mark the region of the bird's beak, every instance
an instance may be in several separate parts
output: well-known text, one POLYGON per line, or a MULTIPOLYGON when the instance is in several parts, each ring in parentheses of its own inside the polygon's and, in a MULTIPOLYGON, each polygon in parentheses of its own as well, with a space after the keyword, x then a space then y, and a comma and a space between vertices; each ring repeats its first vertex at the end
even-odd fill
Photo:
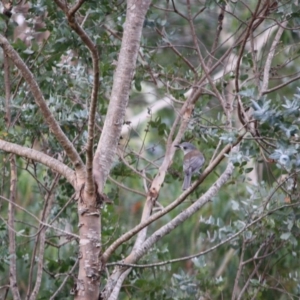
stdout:
POLYGON ((180 145, 174 145, 174 147, 179 148, 180 148, 180 145))

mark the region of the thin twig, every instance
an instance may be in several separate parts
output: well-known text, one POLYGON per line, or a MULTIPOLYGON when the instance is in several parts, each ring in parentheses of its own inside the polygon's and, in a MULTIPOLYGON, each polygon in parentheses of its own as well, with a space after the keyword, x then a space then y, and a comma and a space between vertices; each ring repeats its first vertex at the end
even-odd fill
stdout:
POLYGON ((50 299, 50 300, 54 300, 57 295, 62 289, 66 283, 69 278, 72 274, 77 266, 79 260, 77 259, 74 264, 70 271, 68 273, 59 287, 53 294, 50 299))
POLYGON ((108 179, 114 183, 119 187, 123 189, 139 195, 145 197, 146 197, 146 194, 142 192, 132 189, 128 187, 114 179, 113 179, 109 174, 108 179))
MULTIPOLYGON (((243 233, 254 225, 260 222, 261 220, 270 215, 285 208, 296 207, 299 205, 299 202, 291 204, 283 205, 265 213, 245 226, 237 232, 214 246, 204 251, 198 252, 198 253, 187 256, 160 262, 153 263, 149 264, 130 264, 122 262, 117 262, 107 263, 106 266, 113 266, 117 265, 126 267, 143 268, 150 268, 162 266, 169 264, 174 263, 190 260, 194 258, 202 256, 215 250, 225 244, 235 239, 243 233)), ((244 265, 249 262, 255 260, 260 260, 264 258, 269 256, 269 253, 257 258, 252 258, 248 260, 243 262, 242 265, 244 265)), ((280 249, 278 247, 276 250, 280 249)), ((274 252, 272 250, 272 255, 274 252)))
MULTIPOLYGON (((37 296, 41 285, 43 272, 44 258, 45 252, 46 230, 49 229, 45 226, 40 224, 39 233, 36 237, 35 243, 35 247, 33 252, 32 257, 30 272, 30 279, 27 292, 27 296, 30 300, 34 300, 37 296), (37 262, 37 267, 35 285, 33 290, 31 293, 32 273, 33 267, 36 260, 37 245, 39 245, 39 252, 37 262), (29 297, 30 291, 31 295, 29 297)), ((55 196, 55 189, 59 182, 60 174, 56 174, 54 179, 52 183, 46 198, 44 204, 41 221, 44 222, 46 221, 49 215, 52 208, 55 196)))
POLYGON ((239 282, 243 268, 244 265, 243 264, 244 255, 246 247, 245 246, 246 242, 244 236, 243 239, 241 251, 241 253, 239 261, 239 265, 236 273, 233 290, 232 295, 232 300, 235 300, 237 295, 238 295, 239 283, 239 282))
POLYGON ((25 212, 38 221, 38 223, 54 230, 62 233, 66 236, 71 236, 77 239, 78 241, 79 237, 79 236, 70 232, 65 231, 59 228, 53 226, 47 223, 43 222, 33 214, 27 210, 23 207, 17 204, 10 201, 11 200, 5 197, 0 195, 0 198, 4 200, 9 203, 11 203, 16 207, 25 212))
MULTIPOLYGON (((258 97, 258 99, 260 98, 264 91, 266 91, 268 87, 269 81, 270 72, 271 64, 273 60, 275 52, 276 47, 280 41, 280 39, 284 31, 284 28, 280 26, 277 32, 273 41, 266 60, 264 67, 263 80, 258 97)), ((283 24, 286 24, 287 22, 288 21, 284 21, 283 24)))
MULTIPOLYGON (((9 250, 10 256, 9 261, 10 261, 9 265, 10 273, 10 288, 13 295, 14 300, 21 299, 20 296, 18 286, 17 276, 16 253, 16 249, 15 230, 8 230, 9 240, 9 250)), ((16 200, 17 188, 17 173, 16 160, 15 155, 11 155, 10 160, 11 173, 10 194, 10 201, 8 209, 8 222, 9 228, 14 229, 15 215, 15 208, 14 204, 16 200)))

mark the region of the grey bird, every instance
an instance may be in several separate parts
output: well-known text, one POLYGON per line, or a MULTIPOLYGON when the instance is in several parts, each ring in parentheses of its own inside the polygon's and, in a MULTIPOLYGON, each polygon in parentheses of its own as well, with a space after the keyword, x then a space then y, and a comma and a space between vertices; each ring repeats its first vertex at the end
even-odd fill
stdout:
POLYGON ((199 172, 205 161, 205 159, 202 153, 192 144, 188 142, 183 142, 183 143, 174 146, 180 149, 184 152, 183 165, 184 179, 183 183, 182 190, 185 190, 190 187, 191 183, 191 179, 192 175, 198 172, 199 172))

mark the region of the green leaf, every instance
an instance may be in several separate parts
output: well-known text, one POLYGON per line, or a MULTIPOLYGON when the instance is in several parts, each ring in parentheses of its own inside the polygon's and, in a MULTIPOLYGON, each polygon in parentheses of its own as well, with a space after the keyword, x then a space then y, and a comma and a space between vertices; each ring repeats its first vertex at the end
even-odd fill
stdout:
POLYGON ((141 92, 142 88, 141 84, 141 80, 136 78, 135 79, 134 84, 137 91, 141 92))
POLYGON ((284 240, 288 240, 291 236, 291 232, 288 232, 284 233, 280 235, 280 239, 284 240))

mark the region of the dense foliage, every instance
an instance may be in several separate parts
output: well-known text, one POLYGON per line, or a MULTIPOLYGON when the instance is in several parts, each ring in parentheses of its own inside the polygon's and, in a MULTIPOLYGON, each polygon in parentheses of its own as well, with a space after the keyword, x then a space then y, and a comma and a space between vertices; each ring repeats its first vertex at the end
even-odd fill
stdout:
MULTIPOLYGON (((296 299, 300 296, 299 273, 299 245, 300 223, 298 174, 300 169, 299 128, 300 119, 299 58, 299 32, 300 16, 299 7, 289 1, 241 1, 204 0, 200 1, 153 1, 146 16, 131 92, 121 135, 115 137, 119 142, 116 158, 103 191, 113 203, 102 205, 101 225, 102 239, 104 251, 116 239, 139 223, 147 192, 163 161, 168 138, 175 120, 180 114, 180 110, 199 81, 203 92, 195 104, 182 140, 193 142, 205 154, 207 167, 226 145, 237 146, 236 151, 228 151, 195 191, 190 192, 185 201, 149 226, 148 237, 192 205, 218 180, 230 161, 234 166, 234 172, 213 198, 187 220, 161 239, 139 260, 139 264, 151 264, 144 267, 134 267, 125 280, 119 296, 120 299, 296 299), (207 69, 200 63, 202 57, 207 69), (171 259, 184 258, 178 262, 171 259), (165 264, 155 266, 159 261, 165 264)), ((54 1, 40 0, 15 5, 11 19, 2 13, 0 20, 1 34, 5 35, 35 77, 49 108, 61 127, 84 161, 91 92, 94 83, 92 61, 86 46, 69 25, 65 15, 54 1), (24 16, 26 22, 18 25, 20 15, 24 16)), ((75 284, 79 252, 78 239, 64 233, 78 233, 77 195, 64 177, 38 162, 19 155, 16 160, 17 170, 17 184, 15 216, 17 279, 21 298, 29 297, 35 283, 37 266, 43 252, 43 267, 42 282, 37 299, 49 299, 63 285, 55 299, 73 299, 72 290, 75 284), (46 232, 44 249, 40 248, 40 233, 43 225, 39 220, 51 225, 46 232)), ((1 70, 0 139, 38 150, 70 166, 71 162, 58 140, 52 134, 24 79, 10 60, 10 105, 6 105, 5 69, 1 70)), ((100 58, 100 87, 96 117, 95 148, 101 135, 106 116, 123 34, 127 3, 119 1, 84 1, 75 17, 97 46, 100 58)), ((1 156, 0 242, 0 299, 13 299, 9 287, 9 267, 11 256, 9 249, 8 201, 11 191, 11 154, 2 151, 1 156)), ((182 193, 182 154, 176 153, 168 170, 157 200, 164 207, 170 204, 182 193)), ((104 288, 115 263, 125 258, 132 250, 134 239, 130 239, 114 251, 101 275, 101 288, 104 288)), ((1 65, 6 56, 1 52, 1 65)))

